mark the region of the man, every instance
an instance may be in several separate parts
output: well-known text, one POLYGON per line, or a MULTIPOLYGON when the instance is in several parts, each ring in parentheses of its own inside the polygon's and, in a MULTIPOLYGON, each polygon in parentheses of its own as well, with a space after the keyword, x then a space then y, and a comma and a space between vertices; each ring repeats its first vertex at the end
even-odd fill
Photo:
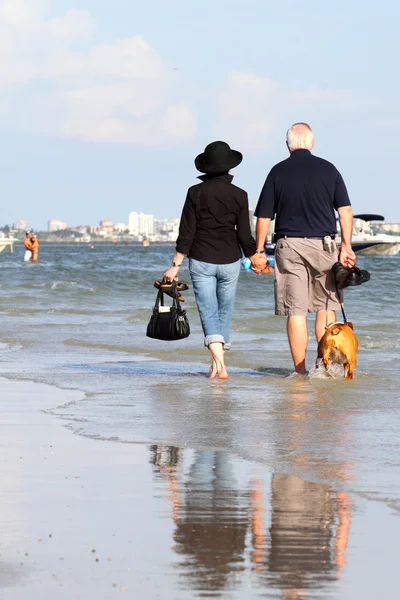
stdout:
MULTIPOLYGON (((346 266, 355 266, 356 260, 351 244, 353 216, 351 205, 344 181, 334 165, 311 154, 314 144, 313 132, 307 123, 296 123, 288 130, 286 143, 291 156, 272 168, 263 187, 255 213, 257 218, 256 231, 257 254, 262 252, 271 220, 275 218, 275 279, 275 314, 287 316, 287 333, 296 374, 306 374, 305 362, 308 339, 306 312, 316 313, 315 334, 318 342, 324 334, 326 325, 336 320, 334 311, 339 309, 342 298, 336 287, 332 267, 338 259, 338 251, 335 240, 336 224, 335 209, 338 213, 341 232, 340 262, 346 266)), ((253 270, 257 271, 257 265, 253 264, 253 270)))
POLYGON ((24 244, 25 248, 24 261, 27 262, 31 261, 33 252, 32 232, 30 231, 26 231, 25 235, 24 244))

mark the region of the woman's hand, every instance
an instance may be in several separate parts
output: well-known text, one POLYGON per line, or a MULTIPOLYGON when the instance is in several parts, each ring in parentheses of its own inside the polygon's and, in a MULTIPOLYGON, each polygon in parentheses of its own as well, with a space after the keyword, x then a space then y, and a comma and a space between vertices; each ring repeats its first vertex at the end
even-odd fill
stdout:
POLYGON ((185 257, 185 255, 178 252, 177 251, 173 259, 171 267, 164 273, 164 279, 168 282, 172 282, 175 278, 177 281, 177 276, 179 271, 179 267, 180 267, 185 257))
POLYGON ((179 271, 179 267, 175 267, 171 266, 164 274, 164 279, 168 282, 172 282, 177 276, 179 271))
POLYGON ((269 274, 274 273, 274 268, 269 265, 268 260, 267 262, 267 266, 260 272, 264 274, 269 274))

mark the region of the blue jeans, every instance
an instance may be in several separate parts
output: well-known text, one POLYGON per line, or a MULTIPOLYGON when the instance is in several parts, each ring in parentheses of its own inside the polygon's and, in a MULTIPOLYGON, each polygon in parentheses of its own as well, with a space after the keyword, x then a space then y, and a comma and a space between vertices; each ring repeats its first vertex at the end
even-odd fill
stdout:
POLYGON ((189 270, 191 277, 196 301, 205 338, 205 344, 208 348, 210 343, 217 342, 223 343, 225 349, 230 349, 230 325, 232 317, 236 293, 236 289, 240 271, 240 260, 234 263, 220 265, 203 262, 189 258, 189 270))

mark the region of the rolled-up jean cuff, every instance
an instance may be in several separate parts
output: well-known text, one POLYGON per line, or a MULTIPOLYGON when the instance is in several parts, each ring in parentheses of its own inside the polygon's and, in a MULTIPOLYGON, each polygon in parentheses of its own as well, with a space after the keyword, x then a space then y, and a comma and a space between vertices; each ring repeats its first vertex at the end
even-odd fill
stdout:
MULTIPOLYGON (((205 337, 204 344, 207 348, 211 343, 221 343, 226 347, 223 336, 218 334, 211 334, 213 335, 208 335, 205 337)), ((231 344, 227 344, 228 347, 231 344)))

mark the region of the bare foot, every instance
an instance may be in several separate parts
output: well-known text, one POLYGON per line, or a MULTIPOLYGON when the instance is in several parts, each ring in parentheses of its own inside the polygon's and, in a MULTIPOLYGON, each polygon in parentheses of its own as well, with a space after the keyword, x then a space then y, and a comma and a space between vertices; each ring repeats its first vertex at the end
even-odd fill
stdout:
POLYGON ((227 371, 225 367, 224 367, 216 374, 215 378, 218 379, 224 380, 228 379, 228 375, 227 371))
POLYGON ((218 367, 217 363, 213 359, 212 364, 209 370, 209 378, 212 379, 217 375, 218 367))
POLYGON ((212 366, 210 372, 210 378, 221 379, 227 379, 228 377, 225 366, 223 357, 224 355, 223 346, 222 342, 211 342, 208 347, 211 353, 212 357, 212 366))

